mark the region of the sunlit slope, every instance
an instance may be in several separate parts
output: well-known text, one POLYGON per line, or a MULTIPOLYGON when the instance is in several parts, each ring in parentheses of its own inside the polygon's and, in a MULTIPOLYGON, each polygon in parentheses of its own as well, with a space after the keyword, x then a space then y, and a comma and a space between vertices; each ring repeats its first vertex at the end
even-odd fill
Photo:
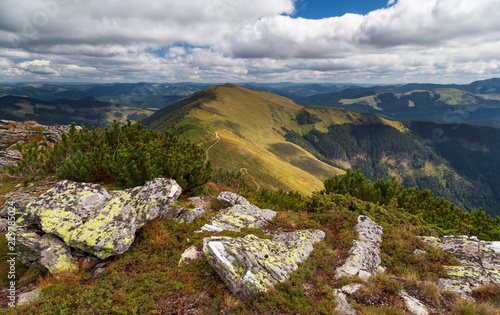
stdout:
POLYGON ((285 140, 284 136, 289 129, 301 134, 308 132, 313 128, 324 131, 330 124, 349 123, 365 123, 374 122, 390 124, 403 131, 401 124, 370 115, 366 115, 339 110, 307 107, 308 112, 319 117, 322 121, 315 124, 298 124, 295 116, 306 108, 289 99, 268 92, 253 90, 231 85, 215 86, 205 90, 202 94, 194 95, 180 104, 159 111, 143 123, 153 128, 175 128, 182 138, 192 140, 206 150, 208 159, 217 167, 236 171, 241 170, 250 184, 257 188, 297 190, 306 194, 322 187, 323 180, 344 171, 322 162, 302 148, 285 140))

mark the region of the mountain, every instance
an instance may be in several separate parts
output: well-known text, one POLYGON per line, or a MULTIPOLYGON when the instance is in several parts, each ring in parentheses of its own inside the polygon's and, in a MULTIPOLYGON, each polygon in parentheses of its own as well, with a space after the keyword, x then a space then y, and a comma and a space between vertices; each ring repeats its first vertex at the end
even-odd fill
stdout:
POLYGON ((51 101, 46 101, 38 99, 26 97, 14 96, 9 95, 0 97, 0 116, 4 119, 20 121, 34 120, 41 124, 45 124, 50 125, 54 124, 67 125, 75 121, 78 125, 83 124, 89 127, 93 126, 100 127, 115 120, 125 123, 127 119, 135 121, 140 120, 152 114, 154 111, 101 101, 91 97, 84 98, 75 100, 71 99, 62 99, 51 101))
POLYGON ((49 101, 53 101, 59 99, 79 99, 87 97, 93 97, 99 100, 143 108, 160 108, 177 101, 199 90, 210 86, 209 84, 187 83, 151 83, 141 82, 138 83, 87 84, 16 84, 0 86, 0 96, 5 95, 12 95, 29 97, 49 101))
POLYGON ((429 122, 395 121, 371 114, 363 114, 336 109, 304 106, 276 94, 229 85, 211 87, 158 111, 143 121, 146 126, 159 129, 166 128, 173 129, 183 138, 193 141, 206 150, 206 155, 216 166, 232 171, 241 171, 254 188, 297 190, 305 193, 321 188, 324 179, 350 168, 359 169, 371 180, 394 177, 406 187, 413 187, 417 185, 451 201, 464 210, 472 210, 481 207, 490 214, 499 214, 500 191, 495 183, 500 171, 500 130, 495 128, 450 124, 437 124, 429 122))
POLYGON ((419 118, 438 119, 449 122, 467 122, 489 120, 500 121, 500 79, 488 79, 490 80, 477 81, 467 85, 410 84, 399 86, 383 86, 347 88, 340 91, 328 93, 311 95, 304 97, 297 94, 293 99, 312 105, 339 108, 366 113, 373 113, 395 119, 414 119, 419 118))

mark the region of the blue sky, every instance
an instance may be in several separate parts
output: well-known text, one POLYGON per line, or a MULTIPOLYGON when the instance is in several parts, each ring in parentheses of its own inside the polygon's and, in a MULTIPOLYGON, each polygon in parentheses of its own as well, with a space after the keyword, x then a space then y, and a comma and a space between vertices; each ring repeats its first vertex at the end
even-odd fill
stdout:
POLYGON ((317 0, 299 0, 296 4, 296 14, 293 16, 298 16, 310 19, 317 19, 326 18, 334 16, 340 16, 347 13, 366 14, 377 9, 386 7, 388 2, 384 0, 359 0, 341 1, 329 0, 325 1, 317 0))
POLYGON ((296 82, 367 83, 374 84, 419 82, 442 83, 463 83, 500 76, 500 0, 397 0, 393 1, 367 0, 334 1, 280 0, 143 0, 17 0, 0 2, 0 82, 140 82, 274 82, 289 81, 296 82))

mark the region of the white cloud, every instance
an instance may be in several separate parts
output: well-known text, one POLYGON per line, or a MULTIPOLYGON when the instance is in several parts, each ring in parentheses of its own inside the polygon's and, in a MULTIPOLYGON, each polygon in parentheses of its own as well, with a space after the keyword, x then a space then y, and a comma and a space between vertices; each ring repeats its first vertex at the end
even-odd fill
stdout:
POLYGON ((146 3, 138 0, 77 1, 73 0, 8 0, 0 2, 0 80, 8 80, 135 81, 193 81, 216 82, 247 81, 306 81, 395 82, 399 80, 416 81, 449 81, 462 82, 500 75, 500 0, 469 1, 465 0, 389 0, 386 7, 363 15, 351 14, 317 20, 293 18, 295 0, 182 0, 151 0, 146 3))

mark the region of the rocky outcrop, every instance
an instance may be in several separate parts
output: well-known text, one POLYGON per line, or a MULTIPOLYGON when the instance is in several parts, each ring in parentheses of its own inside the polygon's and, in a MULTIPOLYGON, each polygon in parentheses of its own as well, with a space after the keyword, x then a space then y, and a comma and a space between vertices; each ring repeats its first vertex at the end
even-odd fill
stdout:
POLYGON ((234 294, 242 298, 246 298, 255 293, 268 290, 278 283, 288 279, 288 275, 296 270, 299 263, 303 262, 313 251, 313 244, 321 240, 326 236, 322 230, 302 230, 294 232, 277 234, 272 239, 262 239, 252 235, 248 235, 243 238, 219 237, 214 236, 204 239, 203 251, 210 265, 214 268, 234 294))
MULTIPOLYGON (((69 125, 63 125, 47 126, 34 123, 32 124, 28 124, 5 120, 0 120, 0 170, 2 170, 4 165, 15 166, 21 159, 21 155, 19 151, 12 149, 19 142, 23 143, 35 137, 47 140, 50 143, 56 143, 62 141, 62 134, 69 131, 70 127, 69 125)), ((75 128, 79 129, 82 128, 78 126, 75 128)))
POLYGON ((353 245, 350 250, 350 255, 346 262, 336 270, 336 278, 340 278, 343 276, 352 277, 357 275, 364 280, 367 281, 370 276, 379 274, 385 270, 380 266, 381 260, 379 256, 380 250, 380 245, 382 241, 383 228, 367 216, 362 215, 358 217, 358 224, 356 225, 356 229, 359 235, 359 240, 353 241, 353 245))
POLYGON ((444 279, 439 279, 439 285, 444 288, 457 292, 466 297, 477 287, 488 284, 500 284, 500 252, 495 250, 495 247, 490 242, 480 241, 477 237, 457 236, 445 236, 441 238, 429 237, 422 237, 422 241, 439 248, 446 252, 451 253, 460 261, 460 266, 444 266, 450 278, 444 279))
POLYGON ((169 205, 177 199, 181 192, 180 187, 173 179, 157 178, 140 187, 125 190, 117 195, 111 195, 99 185, 66 181, 57 182, 53 188, 40 195, 27 205, 24 214, 15 222, 21 231, 19 236, 20 250, 20 259, 27 264, 38 263, 46 267, 53 272, 58 272, 72 270, 72 259, 70 250, 77 249, 102 259, 126 252, 134 241, 136 231, 147 222, 157 217, 167 210, 169 205))
POLYGON ((236 231, 239 232, 243 228, 261 228, 276 216, 276 212, 268 209, 261 209, 251 203, 245 198, 230 192, 221 192, 217 199, 221 203, 231 206, 222 210, 210 219, 210 223, 205 225, 200 229, 203 230, 213 232, 220 232, 224 230, 236 231))

